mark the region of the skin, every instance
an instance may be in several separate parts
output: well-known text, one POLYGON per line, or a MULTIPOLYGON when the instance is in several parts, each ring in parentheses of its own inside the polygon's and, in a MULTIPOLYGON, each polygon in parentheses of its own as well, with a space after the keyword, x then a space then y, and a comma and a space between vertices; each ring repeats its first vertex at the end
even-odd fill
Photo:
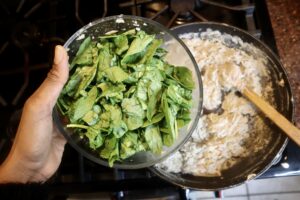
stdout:
POLYGON ((62 46, 56 46, 55 51, 55 55, 53 65, 46 78, 37 90, 27 100, 24 106, 22 116, 12 148, 7 158, 0 167, 0 183, 13 183, 43 182, 50 178, 56 171, 60 164, 66 141, 55 126, 52 119, 52 110, 63 87, 67 81, 69 72, 68 63, 68 54, 62 46))

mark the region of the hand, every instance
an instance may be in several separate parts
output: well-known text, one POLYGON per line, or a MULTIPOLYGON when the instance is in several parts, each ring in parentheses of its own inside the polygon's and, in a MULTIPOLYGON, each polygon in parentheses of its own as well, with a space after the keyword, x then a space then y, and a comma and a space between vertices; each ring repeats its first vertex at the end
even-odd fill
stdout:
POLYGON ((53 65, 47 77, 44 81, 31 97, 29 97, 24 106, 22 116, 12 148, 7 158, 0 167, 0 182, 16 182, 20 183, 33 182, 44 182, 54 174, 60 164, 64 148, 66 142, 64 138, 59 132, 52 120, 52 110, 62 89, 68 78, 69 71, 68 64, 68 54, 62 46, 56 46, 55 51, 55 55, 53 65))

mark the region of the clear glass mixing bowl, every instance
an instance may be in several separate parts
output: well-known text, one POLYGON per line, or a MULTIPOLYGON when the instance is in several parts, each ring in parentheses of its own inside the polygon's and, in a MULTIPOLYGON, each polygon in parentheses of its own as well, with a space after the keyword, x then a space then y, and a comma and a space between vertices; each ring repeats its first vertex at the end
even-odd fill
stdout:
MULTIPOLYGON (((168 52, 166 59, 169 63, 178 66, 187 66, 192 72, 196 87, 193 91, 193 106, 191 112, 191 120, 189 124, 179 130, 179 136, 175 142, 171 147, 164 147, 162 152, 159 156, 150 152, 141 152, 121 162, 115 162, 112 167, 126 169, 137 169, 151 166, 161 161, 181 147, 188 139, 194 130, 196 126, 202 110, 202 85, 200 73, 196 63, 192 55, 188 49, 178 37, 170 32, 167 28, 156 22, 142 17, 120 15, 118 16, 113 16, 97 20, 88 24, 72 35, 64 45, 64 47, 68 50, 69 60, 72 61, 80 45, 85 37, 89 36, 93 39, 97 39, 97 37, 111 31, 118 31, 123 32, 132 29, 142 30, 149 34, 155 34, 157 38, 163 39, 163 46, 168 52)), ((57 108, 55 108, 53 116, 57 126, 68 142, 72 146, 80 153, 91 160, 102 165, 108 166, 107 160, 100 158, 97 152, 93 151, 85 145, 79 135, 73 132, 73 130, 66 127, 69 122, 67 118, 61 114, 57 108)))

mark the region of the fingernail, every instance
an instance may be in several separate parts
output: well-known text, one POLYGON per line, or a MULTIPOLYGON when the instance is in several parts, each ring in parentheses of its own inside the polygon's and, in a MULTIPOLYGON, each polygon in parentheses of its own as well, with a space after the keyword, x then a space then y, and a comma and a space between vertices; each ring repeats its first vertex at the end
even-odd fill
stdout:
POLYGON ((56 65, 59 64, 62 60, 64 55, 63 54, 62 49, 63 47, 59 45, 55 46, 54 64, 56 65))

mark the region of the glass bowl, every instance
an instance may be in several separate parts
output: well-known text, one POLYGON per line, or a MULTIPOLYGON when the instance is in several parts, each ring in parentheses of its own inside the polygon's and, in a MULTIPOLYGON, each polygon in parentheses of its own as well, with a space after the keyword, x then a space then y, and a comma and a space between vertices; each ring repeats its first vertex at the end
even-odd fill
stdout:
MULTIPOLYGON (((187 141, 197 125, 202 109, 202 85, 200 73, 196 63, 192 55, 188 49, 178 37, 170 32, 169 30, 158 23, 148 19, 140 17, 120 15, 118 16, 113 16, 97 20, 88 24, 72 35, 64 45, 68 52, 69 60, 72 61, 80 45, 85 37, 90 36, 94 39, 111 31, 118 31, 123 32, 132 29, 142 30, 149 34, 155 34, 157 38, 163 39, 163 46, 168 52, 166 59, 169 63, 178 66, 186 66, 192 71, 195 84, 195 88, 193 91, 193 106, 191 110, 191 120, 189 124, 179 130, 179 135, 177 139, 171 147, 164 147, 162 152, 160 155, 154 154, 149 151, 145 152, 140 152, 121 162, 115 162, 113 166, 115 168, 128 169, 137 169, 151 166, 163 160, 178 149, 187 141)), ((85 145, 80 138, 73 130, 66 127, 69 122, 67 118, 61 114, 57 107, 55 107, 53 116, 55 123, 70 145, 74 147, 81 154, 91 160, 102 165, 108 166, 108 161, 100 158, 98 154, 85 145)))

